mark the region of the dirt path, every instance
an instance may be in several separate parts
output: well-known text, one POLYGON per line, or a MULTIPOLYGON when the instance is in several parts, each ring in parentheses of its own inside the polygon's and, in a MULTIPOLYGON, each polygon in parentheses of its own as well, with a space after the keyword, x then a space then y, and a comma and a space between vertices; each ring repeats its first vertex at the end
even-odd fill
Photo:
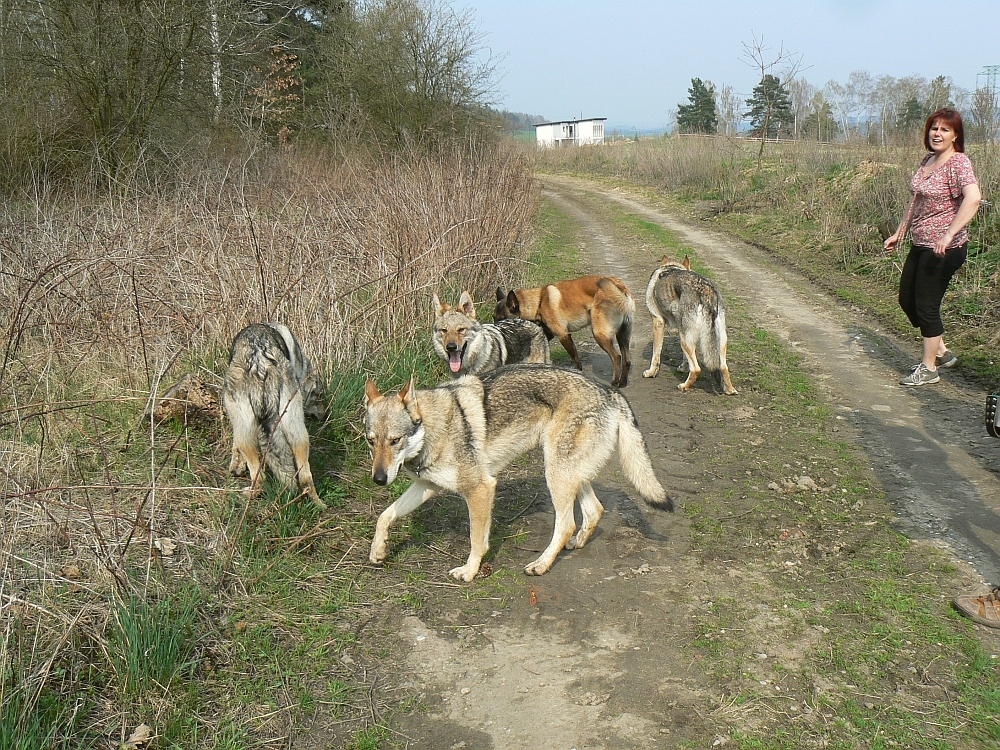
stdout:
POLYGON ((901 520, 901 530, 911 537, 944 540, 990 581, 1000 581, 1000 447, 986 432, 982 423, 985 394, 976 387, 968 387, 956 373, 944 371, 943 381, 933 388, 905 389, 897 381, 920 356, 914 347, 900 345, 866 325, 792 271, 775 270, 761 252, 749 246, 692 226, 622 194, 552 177, 545 182, 550 195, 567 210, 579 215, 583 212, 573 197, 585 192, 616 203, 679 234, 693 248, 731 296, 746 298, 759 312, 761 326, 778 332, 795 346, 845 417, 859 427, 875 468, 901 520))
MULTIPOLYGON (((692 549, 691 514, 653 512, 629 499, 635 495, 611 465, 595 489, 608 511, 587 547, 563 554, 548 575, 529 581, 530 594, 496 610, 484 623, 469 622, 460 605, 407 617, 399 633, 410 680, 401 686, 417 695, 421 709, 399 718, 397 739, 408 748, 582 749, 701 747, 726 744, 737 709, 725 681, 701 668, 696 644, 717 602, 743 601, 747 591, 764 591, 769 584, 759 568, 724 558, 705 565, 706 551, 692 549)), ((757 251, 685 224, 627 196, 568 179, 545 178, 545 195, 580 228, 583 255, 592 271, 619 275, 632 288, 640 308, 633 343, 633 380, 625 391, 637 414, 657 470, 681 504, 695 503, 706 486, 731 481, 708 455, 728 430, 743 429, 767 407, 750 407, 750 396, 723 397, 705 386, 681 395, 668 375, 647 381, 640 376, 649 359, 651 330, 641 299, 651 266, 617 246, 612 229, 587 206, 592 200, 612 201, 681 235, 718 279, 726 295, 741 298, 759 315, 758 326, 777 332, 797 349, 842 415, 847 433, 861 436, 873 468, 898 508, 906 534, 947 542, 989 579, 1000 579, 1000 447, 982 435, 980 393, 951 382, 913 393, 895 385, 908 360, 895 345, 848 320, 842 310, 792 275, 773 271, 757 251)), ((759 689, 784 698, 782 713, 796 722, 816 715, 809 703, 826 688, 819 683, 799 684, 794 674, 824 630, 760 594, 741 636, 761 665, 759 689)), ((527 482, 501 488, 498 497, 536 493, 542 499, 530 505, 511 547, 503 548, 512 568, 533 558, 552 534, 552 515, 537 470, 527 482)), ((586 336, 580 340, 586 370, 608 381, 611 362, 586 336)), ((775 567, 797 565, 783 552, 775 567)), ((728 468, 742 476, 745 466, 728 468)))

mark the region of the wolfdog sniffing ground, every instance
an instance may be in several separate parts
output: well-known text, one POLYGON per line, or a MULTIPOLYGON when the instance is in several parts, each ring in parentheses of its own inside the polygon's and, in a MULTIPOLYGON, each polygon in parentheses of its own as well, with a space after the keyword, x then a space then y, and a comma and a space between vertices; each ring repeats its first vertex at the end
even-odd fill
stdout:
POLYGON ((688 369, 688 377, 677 388, 689 390, 701 372, 697 352, 699 352, 706 367, 715 374, 716 381, 728 396, 738 393, 732 383, 726 360, 727 336, 724 304, 717 287, 709 280, 690 270, 690 263, 687 256, 681 264, 663 256, 660 267, 653 272, 646 290, 646 303, 653 322, 653 344, 650 368, 642 374, 649 379, 658 374, 665 328, 678 333, 688 369))
POLYGON ((311 364, 304 354, 298 342, 286 326, 276 323, 250 324, 235 337, 223 387, 223 402, 233 429, 233 444, 230 472, 238 476, 248 470, 252 481, 246 491, 258 494, 263 484, 264 464, 281 480, 289 483, 297 477, 300 488, 321 508, 326 507, 318 497, 309 463, 309 436, 303 419, 306 412, 321 416, 322 410, 318 402, 318 382, 311 364))
POLYGON ((612 384, 619 387, 627 386, 631 363, 630 341, 635 309, 635 303, 626 285, 617 277, 586 276, 577 279, 562 281, 539 288, 511 290, 508 294, 498 287, 496 294, 497 300, 494 316, 497 321, 516 317, 533 321, 541 325, 549 338, 557 337, 572 359, 578 370, 583 368, 570 334, 590 325, 596 342, 611 358, 614 368, 612 384))
POLYGON ((469 291, 463 291, 457 308, 441 303, 437 294, 432 297, 436 316, 432 338, 435 350, 440 357, 448 362, 452 376, 456 378, 467 374, 478 375, 503 365, 523 362, 543 364, 551 364, 548 340, 542 329, 533 322, 519 319, 502 320, 498 324, 480 323, 476 318, 476 312, 469 291))
POLYGON ((394 522, 444 490, 461 494, 467 501, 470 523, 471 550, 466 564, 449 571, 457 580, 472 581, 488 546, 497 473, 520 455, 540 445, 545 456, 545 476, 556 514, 553 538, 541 555, 524 569, 530 575, 541 575, 549 569, 562 549, 582 548, 597 526, 604 509, 590 485, 617 447, 623 472, 650 505, 672 511, 673 505, 655 476, 643 438, 630 405, 621 394, 576 372, 537 365, 512 365, 475 377, 464 377, 429 390, 416 391, 412 380, 396 395, 383 396, 372 381, 366 382, 366 438, 373 456, 372 477, 377 485, 391 484, 402 467, 415 481, 379 518, 370 553, 373 564, 385 560, 388 531, 394 522), (574 501, 580 502, 583 522, 575 536, 574 501))

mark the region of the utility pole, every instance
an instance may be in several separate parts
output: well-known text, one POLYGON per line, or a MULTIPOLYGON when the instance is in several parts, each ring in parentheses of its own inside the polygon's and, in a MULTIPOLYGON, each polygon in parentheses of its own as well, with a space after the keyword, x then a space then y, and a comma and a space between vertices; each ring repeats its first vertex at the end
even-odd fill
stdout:
POLYGON ((977 83, 976 88, 985 88, 993 96, 997 96, 997 80, 1000 75, 1000 65, 994 65, 990 66, 984 66, 984 69, 977 76, 977 83), (984 82, 980 86, 980 80, 984 82))
POLYGON ((973 102, 973 117, 977 120, 983 129, 984 140, 988 142, 996 140, 998 131, 1000 127, 1000 97, 998 97, 998 76, 1000 76, 1000 65, 985 66, 977 76, 977 87, 973 102))

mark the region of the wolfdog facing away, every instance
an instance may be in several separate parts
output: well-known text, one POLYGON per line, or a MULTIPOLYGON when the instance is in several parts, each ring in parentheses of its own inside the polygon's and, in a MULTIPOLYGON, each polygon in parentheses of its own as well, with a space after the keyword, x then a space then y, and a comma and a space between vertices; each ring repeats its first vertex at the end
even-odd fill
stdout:
POLYGON ((503 365, 523 362, 545 364, 551 364, 548 339, 541 328, 533 322, 519 319, 504 320, 496 324, 482 323, 477 320, 474 304, 468 291, 463 291, 458 306, 454 307, 441 303, 437 294, 432 295, 435 314, 433 342, 437 354, 448 363, 452 376, 456 378, 466 374, 478 375, 503 365))
POLYGON ((412 379, 398 394, 383 396, 372 381, 366 382, 366 438, 373 456, 372 477, 377 485, 391 484, 401 467, 415 479, 412 485, 380 515, 369 556, 373 564, 384 561, 389 530, 393 523, 442 491, 456 492, 467 500, 470 523, 471 550, 466 564, 449 571, 457 579, 470 582, 476 575, 488 545, 497 473, 515 458, 540 445, 545 456, 545 476, 556 514, 552 540, 540 556, 524 568, 528 575, 541 575, 549 569, 561 550, 584 547, 605 510, 590 485, 617 447, 623 472, 649 505, 672 511, 673 504, 655 476, 643 438, 630 405, 620 393, 573 371, 529 364, 507 366, 477 377, 464 377, 429 390, 416 391, 412 379), (574 502, 579 500, 583 521, 575 536, 574 502))
POLYGON ((312 366, 295 338, 286 326, 276 323, 250 324, 235 336, 223 387, 223 402, 233 429, 233 444, 230 472, 238 476, 249 470, 251 484, 246 490, 252 494, 258 494, 263 484, 264 464, 283 482, 289 483, 297 477, 299 486, 321 509, 326 507, 318 497, 309 463, 309 438, 304 419, 306 411, 320 417, 323 412, 318 402, 318 381, 312 366))
POLYGON ((688 377, 677 387, 682 390, 689 390, 701 372, 698 357, 699 351, 706 367, 714 373, 716 381, 728 396, 738 393, 732 383, 726 360, 727 335, 724 303, 717 287, 708 279, 690 270, 690 263, 687 256, 682 264, 663 255, 660 266, 652 274, 646 290, 646 305, 652 317, 653 331, 653 346, 650 368, 643 373, 643 377, 650 378, 658 374, 665 328, 678 333, 688 369, 688 377))

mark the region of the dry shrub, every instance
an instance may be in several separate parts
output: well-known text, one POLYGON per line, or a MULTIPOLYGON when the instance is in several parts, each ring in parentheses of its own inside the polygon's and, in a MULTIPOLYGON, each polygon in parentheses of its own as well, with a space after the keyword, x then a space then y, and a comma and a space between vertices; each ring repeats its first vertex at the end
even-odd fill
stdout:
MULTIPOLYGON (((186 370, 218 383, 233 335, 251 321, 280 320, 294 331, 325 375, 371 372, 428 333, 431 290, 446 286, 485 296, 492 287, 520 282, 527 257, 536 196, 529 164, 519 153, 499 146, 464 147, 436 152, 342 158, 286 151, 214 168, 191 168, 170 191, 97 197, 52 193, 18 205, 6 204, 0 223, 0 371, 0 632, 33 627, 23 678, 27 693, 38 697, 42 684, 70 693, 80 688, 52 686, 49 657, 83 653, 79 638, 108 653, 107 616, 79 618, 82 603, 151 594, 173 576, 196 579, 230 569, 237 542, 220 509, 227 506, 226 448, 222 432, 153 426, 142 414, 186 370), (216 560, 209 574, 196 562, 203 554, 216 560)), ((16 655, 0 647, 0 670, 16 655)), ((0 689, 0 711, 11 696, 0 689)))
POLYGON ((0 385, 6 398, 14 391, 25 397, 44 380, 50 399, 60 384, 72 381, 91 397, 144 396, 181 352, 204 353, 227 347, 234 334, 250 321, 281 320, 306 342, 313 359, 323 366, 356 366, 390 343, 405 341, 428 315, 430 291, 444 284, 476 290, 516 279, 523 266, 534 199, 530 174, 523 160, 504 150, 484 148, 438 154, 349 159, 334 163, 328 159, 286 154, 182 180, 173 194, 87 202, 52 201, 3 218, 0 305, 12 312, 5 335, 0 385))
POLYGON ((280 154, 182 178, 171 194, 37 202, 1 217, 0 308, 10 311, 0 338, 0 458, 7 495, 49 485, 80 471, 77 459, 57 458, 68 421, 81 438, 94 427, 81 417, 95 404, 114 404, 116 427, 125 427, 178 376, 178 363, 206 365, 218 375, 234 334, 250 322, 278 320, 292 328, 322 371, 371 369, 381 353, 407 345, 430 322, 430 291, 449 285, 485 295, 491 287, 518 281, 526 259, 535 195, 527 163, 513 151, 487 147, 381 158, 358 157, 337 161, 318 155, 280 154))

